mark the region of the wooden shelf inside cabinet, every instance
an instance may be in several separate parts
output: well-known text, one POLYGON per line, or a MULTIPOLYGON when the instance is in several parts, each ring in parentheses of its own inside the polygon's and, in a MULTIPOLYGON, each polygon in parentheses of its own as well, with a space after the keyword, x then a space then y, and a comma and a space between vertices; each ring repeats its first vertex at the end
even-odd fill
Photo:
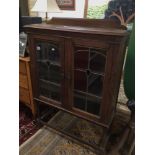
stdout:
POLYGON ((33 115, 35 118, 36 113, 35 106, 33 100, 32 86, 30 72, 30 57, 19 57, 19 100, 31 109, 33 115))

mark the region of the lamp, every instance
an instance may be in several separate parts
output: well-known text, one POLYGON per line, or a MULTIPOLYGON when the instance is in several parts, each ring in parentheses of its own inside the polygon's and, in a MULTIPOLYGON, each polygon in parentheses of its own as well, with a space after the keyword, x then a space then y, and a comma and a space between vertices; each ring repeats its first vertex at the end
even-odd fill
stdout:
POLYGON ((31 10, 31 11, 38 12, 45 12, 46 14, 46 18, 45 16, 47 22, 48 17, 48 12, 61 12, 61 11, 57 4, 56 0, 36 0, 36 2, 32 9, 31 10))

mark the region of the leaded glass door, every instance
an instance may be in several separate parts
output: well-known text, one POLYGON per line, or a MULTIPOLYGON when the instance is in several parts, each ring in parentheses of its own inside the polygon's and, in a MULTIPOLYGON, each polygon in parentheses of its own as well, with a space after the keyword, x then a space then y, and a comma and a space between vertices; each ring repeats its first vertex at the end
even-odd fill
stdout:
POLYGON ((106 49, 102 48, 92 47, 87 47, 75 45, 74 47, 73 54, 74 63, 73 68, 73 75, 74 73, 73 80, 73 109, 82 111, 87 114, 93 115, 99 117, 100 115, 100 109, 102 100, 103 92, 105 71, 106 59, 106 49))
POLYGON ((35 44, 36 60, 37 67, 38 71, 38 81, 39 97, 42 99, 52 101, 50 102, 55 103, 61 105, 63 101, 64 87, 64 46, 63 39, 57 39, 53 38, 52 40, 36 40, 35 44))

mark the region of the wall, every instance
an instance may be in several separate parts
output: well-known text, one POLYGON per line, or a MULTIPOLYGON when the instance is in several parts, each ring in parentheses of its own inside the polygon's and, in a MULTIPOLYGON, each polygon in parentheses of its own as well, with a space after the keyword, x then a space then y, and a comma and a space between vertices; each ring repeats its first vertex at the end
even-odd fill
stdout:
POLYGON ((89 0, 89 6, 100 6, 104 4, 106 4, 111 0, 89 0))
POLYGON ((37 16, 39 14, 35 12, 33 12, 30 11, 31 9, 34 5, 36 1, 37 0, 28 0, 29 13, 29 16, 37 16))
MULTIPOLYGON (((70 10, 72 11, 61 10, 63 11, 60 13, 48 13, 48 17, 50 18, 55 17, 68 17, 79 18, 83 18, 84 16, 84 10, 85 0, 74 0, 76 1, 75 4, 75 11, 70 10)), ((38 17, 39 16, 44 18, 45 17, 45 13, 38 13, 38 17)), ((32 2, 33 4, 35 0, 29 0, 31 5, 29 8, 32 8, 32 2)), ((29 14, 32 15, 32 12, 29 14)))

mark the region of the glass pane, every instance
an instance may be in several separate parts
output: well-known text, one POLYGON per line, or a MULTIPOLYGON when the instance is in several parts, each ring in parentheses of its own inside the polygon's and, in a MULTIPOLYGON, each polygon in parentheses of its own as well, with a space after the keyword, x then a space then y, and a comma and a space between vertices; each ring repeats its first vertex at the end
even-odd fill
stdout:
POLYGON ((45 43, 37 43, 36 48, 37 60, 42 60, 46 59, 46 47, 45 43))
POLYGON ((74 106, 77 108, 84 110, 86 110, 86 97, 83 95, 77 92, 75 92, 74 99, 74 106))
POLYGON ((37 56, 37 60, 40 61, 45 61, 47 60, 51 62, 49 63, 52 63, 56 65, 59 65, 60 67, 60 55, 58 45, 50 43, 42 42, 41 43, 37 43, 36 48, 37 56))
POLYGON ((42 61, 38 63, 39 67, 39 78, 42 79, 47 80, 53 82, 60 83, 62 78, 61 72, 61 68, 60 66, 56 66, 52 64, 47 60, 48 61, 43 61, 42 63, 42 61))
POLYGON ((94 72, 98 73, 103 74, 105 69, 105 64, 106 58, 104 54, 104 50, 103 52, 100 50, 91 49, 90 52, 90 69, 93 73, 94 72))
POLYGON ((42 42, 38 42, 36 45, 36 52, 38 67, 39 77, 40 95, 44 96, 51 99, 58 101, 62 100, 61 99, 62 94, 61 93, 61 85, 63 77, 63 75, 61 69, 60 54, 59 47, 58 45, 54 43, 42 42))
POLYGON ((58 65, 59 63, 60 65, 60 58, 59 51, 58 47, 54 44, 48 44, 48 56, 49 60, 58 65))
POLYGON ((80 93, 82 92, 75 91, 74 94, 74 106, 77 108, 90 113, 97 115, 99 115, 100 105, 100 100, 102 99, 98 99, 92 96, 92 97, 86 94, 80 93))
POLYGON ((103 76, 91 73, 89 77, 88 78, 88 92, 97 96, 101 97, 102 95, 103 81, 103 76))
POLYGON ((99 115, 99 114, 100 110, 99 112, 100 108, 100 100, 99 102, 96 100, 92 100, 88 99, 87 102, 87 112, 97 115, 99 115))
POLYGON ((86 72, 78 70, 74 70, 74 89, 81 90, 82 91, 86 91, 87 89, 87 79, 86 72))
POLYGON ((39 78, 43 79, 48 80, 48 65, 44 62, 40 62, 38 63, 39 69, 39 78))
POLYGON ((48 81, 40 80, 40 93, 41 95, 46 97, 49 98, 53 99, 54 100, 60 101, 61 96, 60 93, 61 95, 60 85, 56 85, 52 83, 46 82, 48 81))
POLYGON ((62 77, 61 73, 60 68, 59 66, 50 65, 49 70, 49 81, 54 82, 60 84, 62 77))
POLYGON ((100 103, 102 98, 103 90, 103 82, 105 69, 106 59, 106 51, 103 49, 99 49, 80 47, 75 47, 74 56, 74 106, 77 108, 92 114, 99 115, 100 103))
POLYGON ((87 69, 88 67, 88 61, 89 53, 89 49, 81 47, 80 48, 76 48, 75 52, 74 61, 75 66, 73 66, 77 69, 87 69))

